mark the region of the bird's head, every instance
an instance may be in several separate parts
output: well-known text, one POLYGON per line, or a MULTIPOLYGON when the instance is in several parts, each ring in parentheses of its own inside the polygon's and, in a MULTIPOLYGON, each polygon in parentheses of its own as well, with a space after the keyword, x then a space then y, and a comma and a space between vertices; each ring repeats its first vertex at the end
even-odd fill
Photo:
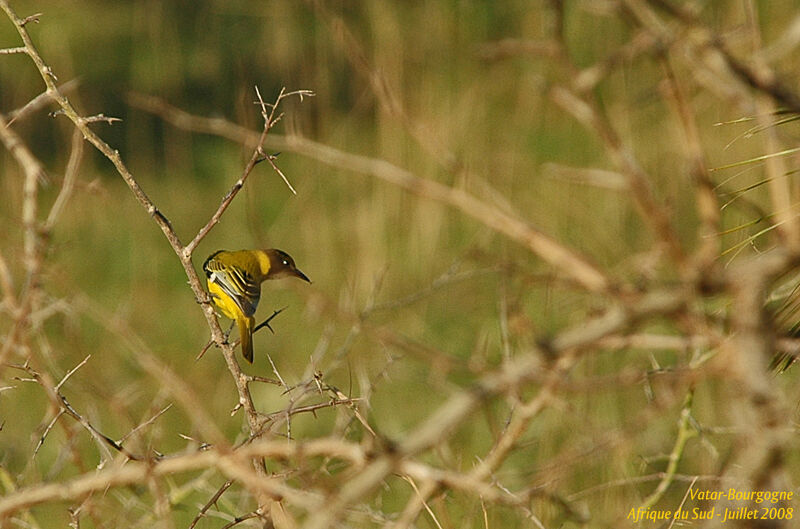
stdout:
POLYGON ((266 279, 274 279, 291 276, 299 278, 311 284, 311 280, 301 271, 297 268, 292 257, 282 250, 274 249, 263 250, 263 252, 269 260, 269 267, 266 275, 266 279))

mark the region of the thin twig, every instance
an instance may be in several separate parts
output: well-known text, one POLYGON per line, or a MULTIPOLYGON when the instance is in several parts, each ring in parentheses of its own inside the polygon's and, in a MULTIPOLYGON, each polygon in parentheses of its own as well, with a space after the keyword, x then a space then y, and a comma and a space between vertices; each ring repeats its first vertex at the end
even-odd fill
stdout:
POLYGON ((287 443, 283 440, 257 441, 243 445, 234 452, 227 447, 187 453, 155 461, 130 461, 122 466, 113 466, 74 477, 62 483, 41 483, 17 490, 0 497, 0 519, 6 518, 23 509, 56 500, 65 501, 83 497, 93 492, 106 490, 111 487, 122 487, 144 483, 148 476, 162 477, 198 469, 215 468, 231 478, 264 493, 281 496, 291 504, 313 510, 322 507, 322 497, 290 487, 274 479, 260 477, 247 462, 254 458, 267 457, 285 459, 301 457, 335 457, 361 467, 367 459, 364 450, 358 444, 335 439, 324 438, 306 442, 287 443))
POLYGON ((235 517, 235 519, 228 523, 224 525, 221 529, 229 529, 240 523, 249 519, 255 518, 259 517, 259 513, 254 511, 240 516, 235 517))
POLYGON ((285 182, 291 191, 296 195, 296 192, 283 173, 279 170, 274 162, 273 157, 265 154, 263 148, 267 136, 275 123, 275 113, 281 100, 289 95, 309 95, 308 91, 297 91, 286 94, 284 87, 273 104, 269 105, 263 101, 257 85, 255 89, 264 119, 264 125, 253 153, 242 174, 223 198, 221 204, 206 224, 201 228, 197 234, 183 250, 185 256, 191 256, 195 248, 219 221, 222 215, 231 203, 242 187, 255 166, 260 162, 266 159, 285 182), (268 105, 271 110, 267 110, 268 105))
MULTIPOLYGON (((48 105, 52 104, 52 100, 47 91, 45 91, 36 96, 23 106, 7 113, 8 123, 10 125, 23 118, 27 115, 48 105)), ((72 91, 80 84, 78 79, 73 79, 58 86, 61 93, 66 93, 72 91)))
POLYGON ((55 391, 58 392, 63 384, 79 369, 89 361, 91 354, 86 356, 83 360, 72 369, 68 372, 63 377, 54 388, 55 391))
POLYGON ((144 422, 138 425, 130 431, 117 441, 117 444, 122 445, 129 438, 139 431, 154 423, 158 418, 169 410, 173 405, 170 403, 144 422))
POLYGON ((694 390, 692 387, 687 394, 682 407, 678 424, 678 433, 672 450, 669 456, 668 464, 663 477, 654 491, 648 497, 644 499, 639 508, 645 510, 652 508, 663 496, 672 483, 688 440, 696 436, 697 432, 691 425, 690 421, 692 404, 694 395, 694 390))
POLYGON ((210 507, 215 504, 228 488, 233 484, 233 480, 228 480, 221 486, 209 500, 201 509, 190 524, 189 529, 193 529, 197 524, 201 518, 203 518, 210 507))
POLYGON ((243 186, 248 177, 257 163, 265 156, 263 152, 263 144, 270 129, 270 122, 266 120, 255 149, 238 180, 233 185, 223 198, 220 205, 206 224, 199 230, 197 234, 182 250, 184 258, 190 257, 197 246, 203 239, 220 220, 223 214, 227 209, 243 186))
MULTIPOLYGON (((689 486, 681 501, 681 502, 675 510, 675 512, 680 512, 685 504, 690 495, 693 488, 699 477, 700 476, 695 476, 689 486)), ((669 525, 664 529, 671 529, 674 525, 678 517, 676 516, 671 519, 669 525)))
MULTIPOLYGON (((375 177, 423 198, 443 203, 458 210, 526 247, 558 271, 592 292, 606 292, 615 290, 615 282, 586 257, 564 245, 535 227, 531 223, 474 196, 463 189, 451 187, 429 179, 422 178, 387 161, 349 153, 305 138, 270 135, 270 145, 279 149, 310 157, 330 166, 375 177)), ((138 96, 131 96, 131 102, 140 108, 161 116, 166 120, 183 129, 219 135, 250 146, 258 142, 258 134, 226 121, 194 116, 169 105, 157 98, 138 96)))
POLYGON ((61 189, 50 211, 46 220, 42 226, 42 231, 47 234, 52 230, 59 217, 63 211, 72 194, 77 177, 78 171, 83 155, 83 137, 79 130, 75 129, 72 138, 71 152, 64 175, 61 189))
MULTIPOLYGON (((47 88, 47 92, 60 108, 60 112, 69 118, 88 141, 94 145, 114 166, 140 204, 154 219, 180 260, 196 299, 201 305, 214 340, 221 348, 227 365, 236 385, 239 396, 238 405, 244 408, 250 431, 255 432, 258 427, 258 415, 252 400, 246 380, 235 357, 233 347, 225 342, 221 328, 192 263, 192 255, 195 247, 216 222, 232 200, 258 160, 263 156, 262 144, 271 123, 266 120, 261 140, 257 146, 238 184, 228 194, 218 211, 187 247, 183 245, 166 216, 162 214, 141 187, 123 161, 119 152, 112 148, 91 129, 90 124, 97 120, 109 121, 101 114, 90 119, 79 115, 70 102, 59 90, 55 83, 56 77, 51 68, 47 66, 39 54, 25 27, 28 22, 37 20, 37 16, 19 18, 11 8, 6 0, 0 0, 0 7, 12 22, 22 40, 27 53, 36 66, 47 88)), ((0 120, 0 132, 6 145, 21 161, 27 175, 23 220, 30 234, 34 234, 36 182, 32 175, 40 173, 23 148, 13 143, 14 136, 4 122, 0 120), (13 145, 8 147, 9 139, 13 145)), ((26 237, 25 253, 30 271, 34 272, 36 246, 32 237, 26 237)), ((17 330, 22 324, 24 316, 19 320, 0 353, 0 365, 4 361, 17 330)), ((260 502, 269 502, 270 498, 258 488, 254 489, 260 502)), ((266 105, 262 105, 262 113, 273 119, 278 103, 267 114, 266 105)), ((254 461, 256 472, 261 475, 265 475, 263 464, 254 461)), ((153 357, 148 357, 149 364, 157 363, 153 357)), ((190 394, 187 390, 177 394, 182 395, 190 394)), ((183 385, 176 380, 177 387, 183 385)))
POLYGON ((261 323, 256 326, 253 330, 253 333, 257 332, 257 331, 266 326, 274 335, 274 331, 269 324, 277 315, 284 311, 288 307, 282 307, 284 308, 274 310, 272 314, 261 323))
POLYGON ((81 120, 85 123, 92 123, 103 122, 111 125, 116 122, 122 122, 122 119, 120 118, 106 116, 102 113, 92 116, 82 117, 81 120))
POLYGON ((35 458, 39 450, 44 443, 46 438, 58 420, 66 412, 62 409, 59 409, 50 422, 46 426, 35 447, 33 452, 32 457, 35 458))

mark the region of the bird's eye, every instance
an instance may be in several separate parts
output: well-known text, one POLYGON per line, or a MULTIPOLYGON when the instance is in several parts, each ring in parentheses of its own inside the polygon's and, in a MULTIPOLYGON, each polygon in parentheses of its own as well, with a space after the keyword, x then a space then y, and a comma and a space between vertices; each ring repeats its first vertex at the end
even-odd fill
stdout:
POLYGON ((288 264, 289 264, 287 260, 283 260, 282 264, 286 266, 288 266, 288 264))

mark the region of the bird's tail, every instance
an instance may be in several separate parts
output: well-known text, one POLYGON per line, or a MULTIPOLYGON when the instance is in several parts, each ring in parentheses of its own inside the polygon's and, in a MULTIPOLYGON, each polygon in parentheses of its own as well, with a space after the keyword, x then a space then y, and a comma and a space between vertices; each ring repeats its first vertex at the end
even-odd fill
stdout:
POLYGON ((236 319, 239 332, 242 351, 243 356, 249 363, 253 363, 253 357, 252 335, 254 323, 254 318, 243 316, 236 319))

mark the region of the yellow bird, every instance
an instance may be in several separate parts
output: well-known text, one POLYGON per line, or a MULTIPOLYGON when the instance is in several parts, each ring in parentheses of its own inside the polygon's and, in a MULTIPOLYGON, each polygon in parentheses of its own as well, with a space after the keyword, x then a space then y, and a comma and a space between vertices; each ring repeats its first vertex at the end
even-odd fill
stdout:
POLYGON ((310 283, 310 279, 297 268, 291 256, 277 248, 264 250, 248 250, 230 251, 220 250, 210 255, 203 265, 203 269, 206 275, 208 288, 214 303, 225 316, 235 321, 239 331, 243 356, 248 362, 253 363, 252 333, 255 324, 254 315, 260 299, 261 283, 266 280, 290 276, 297 277, 310 283))

